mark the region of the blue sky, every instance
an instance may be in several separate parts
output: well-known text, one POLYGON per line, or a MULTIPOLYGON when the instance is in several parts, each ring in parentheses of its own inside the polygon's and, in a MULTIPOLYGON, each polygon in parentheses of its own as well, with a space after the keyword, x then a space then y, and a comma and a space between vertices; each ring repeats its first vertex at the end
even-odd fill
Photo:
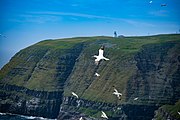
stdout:
POLYGON ((0 68, 9 61, 12 56, 20 50, 26 47, 43 40, 48 39, 64 38, 82 36, 98 36, 102 35, 107 36, 113 36, 113 32, 117 31, 118 35, 136 36, 173 33, 179 32, 180 26, 180 0, 154 0, 150 3, 151 0, 0 0, 0 64, 0 68), (166 4, 166 6, 161 7, 161 4, 166 4))

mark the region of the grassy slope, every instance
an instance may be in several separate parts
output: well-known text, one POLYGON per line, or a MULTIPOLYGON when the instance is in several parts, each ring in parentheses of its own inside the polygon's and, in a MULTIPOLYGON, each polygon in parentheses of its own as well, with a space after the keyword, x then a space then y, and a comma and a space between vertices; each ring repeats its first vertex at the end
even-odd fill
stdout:
MULTIPOLYGON (((160 108, 162 109, 173 117, 173 118, 180 119, 180 115, 177 113, 180 112, 180 100, 174 105, 164 105, 160 108)), ((157 114, 156 117, 157 120, 161 120, 165 118, 163 118, 164 116, 160 114, 159 114, 157 114)))
POLYGON ((178 119, 180 119, 180 115, 177 113, 180 112, 180 100, 174 105, 166 105, 162 106, 163 109, 173 116, 178 119))
POLYGON ((19 52, 12 58, 8 64, 6 64, 0 72, 0 82, 5 83, 26 87, 30 89, 40 90, 51 91, 57 90, 57 84, 59 82, 52 77, 57 73, 56 69, 57 63, 59 55, 63 55, 63 54, 67 48, 68 50, 78 43, 83 41, 59 40, 50 41, 46 40, 48 41, 43 41, 24 49, 19 52))
POLYGON ((55 73, 56 75, 56 64, 58 60, 58 55, 63 55, 64 50, 72 48, 76 44, 84 42, 86 46, 75 65, 74 70, 70 77, 69 81, 65 90, 65 96, 71 96, 70 92, 73 91, 77 92, 81 97, 86 98, 91 100, 95 100, 109 102, 117 102, 114 96, 112 95, 111 99, 108 99, 109 95, 106 96, 104 93, 112 93, 113 86, 117 87, 117 89, 125 94, 126 83, 129 77, 133 74, 136 69, 132 59, 134 54, 135 53, 140 50, 143 45, 150 44, 154 44, 171 41, 180 41, 180 35, 157 35, 159 36, 139 37, 128 37, 122 38, 102 37, 104 36, 96 37, 84 37, 64 39, 50 40, 46 40, 38 43, 34 45, 22 50, 14 56, 8 64, 4 66, 0 73, 0 82, 4 83, 13 84, 20 86, 24 86, 30 89, 42 90, 53 91, 58 89, 57 80, 52 78, 55 73), (102 61, 98 69, 94 64, 94 58, 92 58, 92 55, 97 54, 99 48, 103 43, 107 46, 105 50, 105 55, 112 60, 108 61, 102 61), (13 73, 10 72, 15 68, 23 68, 22 73, 13 73), (98 78, 94 77, 95 70, 102 75, 98 78), (40 66, 46 67, 42 69, 48 68, 48 70, 39 70, 40 66), (129 62, 133 62, 130 66, 129 62))
POLYGON ((89 100, 114 103, 120 103, 125 101, 125 95, 123 96, 121 101, 117 101, 116 97, 112 94, 113 90, 113 86, 115 86, 118 90, 124 94, 126 94, 126 84, 129 78, 133 75, 136 70, 136 68, 135 64, 136 64, 133 59, 134 54, 139 51, 142 47, 143 45, 152 44, 157 44, 167 42, 171 42, 176 41, 180 42, 180 36, 178 35, 156 35, 158 36, 141 37, 137 37, 115 38, 111 38, 99 40, 95 41, 84 50, 74 68, 74 70, 70 77, 64 92, 65 96, 71 96, 71 91, 73 91, 77 93, 81 98, 89 99, 89 100), (105 52, 105 56, 111 59, 109 60, 111 61, 103 61, 101 62, 99 67, 96 68, 95 64, 94 66, 94 58, 92 58, 93 54, 97 54, 99 47, 103 44, 112 46, 114 47, 106 47, 105 52), (99 78, 95 77, 94 74, 96 71, 101 75, 99 78))

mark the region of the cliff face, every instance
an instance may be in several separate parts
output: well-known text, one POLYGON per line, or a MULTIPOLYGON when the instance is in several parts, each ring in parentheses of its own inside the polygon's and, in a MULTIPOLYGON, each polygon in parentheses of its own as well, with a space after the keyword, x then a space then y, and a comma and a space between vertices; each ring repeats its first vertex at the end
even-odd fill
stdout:
POLYGON ((82 49, 83 45, 79 44, 71 47, 73 48, 64 49, 52 48, 48 46, 38 45, 33 46, 25 49, 16 54, 6 66, 1 70, 1 74, 2 78, 0 82, 1 89, 0 92, 0 97, 1 101, 0 104, 0 108, 1 112, 7 112, 21 114, 46 117, 49 118, 55 118, 58 116, 61 102, 62 102, 62 96, 64 83, 67 78, 71 72, 71 71, 78 56, 82 49))
POLYGON ((105 111, 110 119, 126 119, 130 120, 139 119, 145 120, 152 119, 154 115, 154 111, 164 104, 173 104, 180 99, 180 86, 179 82, 180 76, 179 72, 180 60, 180 35, 158 35, 160 36, 142 37, 128 37, 122 38, 100 37, 75 38, 41 42, 22 50, 14 56, 8 64, 4 66, 0 73, 0 83, 1 89, 0 100, 1 98, 0 107, 1 112, 8 112, 40 116, 51 118, 68 119, 78 119, 82 116, 87 119, 99 119, 101 115, 101 110, 105 111), (98 54, 98 50, 102 44, 105 46, 104 56, 111 59, 108 61, 101 61, 98 66, 95 65, 93 55, 98 54), (114 87, 123 94, 121 100, 118 100, 116 96, 113 95, 114 87), (72 91, 78 94, 80 99, 74 98, 71 94, 72 91), (96 72, 100 74, 99 78, 94 75, 96 72), (137 97, 137 101, 133 99, 137 97))
POLYGON ((71 120, 80 118, 82 115, 84 119, 95 120, 99 120, 101 115, 101 111, 103 111, 107 114, 109 119, 112 120, 141 120, 150 120, 153 118, 154 114, 154 111, 160 106, 150 105, 132 104, 125 103, 123 104, 117 104, 101 102, 97 102, 83 99, 77 99, 73 97, 64 97, 62 104, 61 103, 60 113, 58 117, 58 119, 62 120, 66 119, 71 120), (83 113, 85 114, 82 114, 83 113))
POLYGON ((62 92, 55 91, 53 92, 40 91, 30 90, 26 88, 12 85, 1 85, 1 95, 0 93, 1 105, 0 103, 1 112, 4 112, 29 115, 34 116, 41 116, 49 118, 56 118, 59 113, 59 107, 62 101, 61 99, 62 95, 62 92), (49 114, 44 114, 47 113, 49 114))
POLYGON ((180 66, 179 51, 180 49, 178 44, 171 42, 168 43, 147 45, 143 47, 141 51, 136 54, 134 58, 136 62, 137 70, 136 72, 128 82, 127 93, 127 101, 131 101, 131 98, 138 96, 141 96, 141 101, 144 102, 151 104, 155 104, 174 103, 180 98, 180 85, 180 73, 180 66))
POLYGON ((72 91, 76 91, 78 95, 85 99, 90 101, 81 100, 80 104, 77 100, 68 99, 64 100, 61 106, 63 111, 77 111, 82 112, 82 109, 88 113, 94 113, 90 115, 99 118, 101 110, 106 111, 109 116, 113 119, 139 119, 148 120, 152 119, 154 115, 154 111, 159 107, 164 104, 172 104, 176 102, 180 97, 179 78, 180 77, 179 70, 179 56, 180 46, 179 42, 165 42, 163 43, 159 43, 153 44, 143 45, 140 50, 132 54, 126 55, 123 53, 115 53, 119 55, 112 56, 112 51, 108 54, 111 59, 112 60, 107 62, 102 61, 99 66, 94 66, 93 61, 89 60, 85 60, 80 60, 88 56, 84 52, 80 57, 79 63, 76 63, 72 73, 68 79, 66 83, 65 91, 65 95, 72 91), (123 93, 122 100, 118 101, 116 97, 112 95, 113 90, 114 86, 123 93), (98 71, 102 77, 97 78, 93 74, 98 71), (138 98, 138 100, 134 100, 134 98, 138 98), (116 108, 122 108, 119 110, 116 108))

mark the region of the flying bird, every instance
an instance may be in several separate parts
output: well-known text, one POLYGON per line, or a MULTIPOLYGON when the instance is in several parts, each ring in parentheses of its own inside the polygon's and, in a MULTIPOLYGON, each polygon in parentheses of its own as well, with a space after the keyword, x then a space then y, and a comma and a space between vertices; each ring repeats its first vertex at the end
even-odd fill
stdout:
POLYGON ((134 100, 138 100, 138 97, 137 97, 135 98, 134 99, 134 100))
POLYGON ((100 75, 101 74, 95 73, 95 76, 99 77, 100 75))
POLYGON ((166 6, 166 4, 161 4, 161 8, 162 7, 166 6))
POLYGON ((108 119, 107 114, 106 116, 105 112, 101 111, 102 112, 101 117, 107 119, 108 119))
POLYGON ((117 110, 121 110, 121 107, 118 107, 117 110))
POLYGON ((77 98, 79 98, 77 94, 73 92, 72 91, 72 95, 76 97, 77 98))
POLYGON ((180 115, 180 112, 177 113, 180 115))
POLYGON ((82 116, 79 120, 83 120, 82 116))
POLYGON ((103 56, 104 50, 104 46, 102 46, 99 50, 99 55, 98 56, 96 55, 92 56, 96 58, 95 60, 95 64, 98 65, 99 61, 103 59, 105 60, 109 60, 109 59, 103 56))
POLYGON ((114 90, 113 94, 117 96, 119 100, 120 99, 121 100, 122 93, 120 93, 117 91, 118 90, 114 88, 114 90))

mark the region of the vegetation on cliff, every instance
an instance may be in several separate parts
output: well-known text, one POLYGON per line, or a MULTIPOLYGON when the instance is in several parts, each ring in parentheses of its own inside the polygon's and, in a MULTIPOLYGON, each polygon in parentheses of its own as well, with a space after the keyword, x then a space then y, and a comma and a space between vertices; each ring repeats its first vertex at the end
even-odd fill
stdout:
POLYGON ((156 112, 155 119, 159 120, 168 119, 174 120, 177 119, 177 120, 180 119, 180 100, 173 105, 164 105, 157 110, 156 112))
MULTIPOLYGON (((130 37, 116 38, 103 36, 91 37, 82 37, 51 40, 45 40, 19 51, 0 71, 0 84, 2 88, 0 92, 7 96, 3 91, 9 91, 8 96, 14 96, 12 97, 6 98, 10 100, 1 99, 3 100, 0 104, 7 104, 10 106, 17 102, 16 97, 12 93, 16 92, 18 96, 25 96, 32 101, 37 97, 46 101, 47 96, 54 96, 55 102, 60 101, 52 105, 60 105, 62 101, 61 107, 73 110, 77 109, 77 105, 72 105, 70 100, 68 104, 64 104, 63 99, 68 97, 72 97, 72 91, 78 94, 78 95, 83 102, 78 109, 79 112, 85 111, 86 114, 99 116, 101 109, 106 109, 109 104, 120 106, 124 106, 128 105, 131 106, 136 105, 143 106, 141 110, 144 110, 144 105, 150 106, 156 106, 152 110, 156 109, 156 107, 165 104, 172 104, 180 99, 180 80, 180 35, 178 34, 172 34, 170 35, 162 35, 138 37, 130 37), (111 60, 108 61, 101 61, 98 66, 95 65, 93 55, 98 54, 98 50, 103 44, 105 47, 104 55, 111 60), (115 88, 123 94, 121 100, 119 100, 112 94, 115 88), (98 110, 90 106, 86 107, 87 103, 92 105, 99 106, 95 103, 101 103, 98 105, 101 105, 98 110), (96 72, 100 74, 99 78, 94 75, 96 72), (138 96, 138 100, 133 100, 138 96), (54 93, 59 92, 58 95, 54 93), (8 101, 12 101, 9 104, 8 101)), ((107 113, 108 115, 117 117, 119 113, 125 116, 130 115, 133 111, 130 113, 123 113, 128 110, 123 110, 119 112, 113 112, 108 106, 107 113)), ((35 104, 38 106, 39 103, 35 104)))

